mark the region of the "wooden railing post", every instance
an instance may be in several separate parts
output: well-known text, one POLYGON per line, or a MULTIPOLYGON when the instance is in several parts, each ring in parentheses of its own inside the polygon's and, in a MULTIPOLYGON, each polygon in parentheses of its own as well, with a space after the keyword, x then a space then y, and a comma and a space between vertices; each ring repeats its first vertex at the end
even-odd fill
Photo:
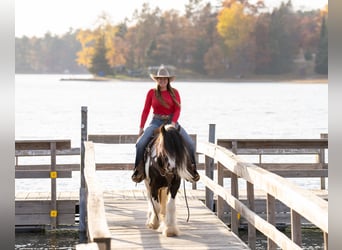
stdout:
MULTIPOLYGON (((224 221, 224 215, 225 203, 226 203, 222 197, 220 196, 218 196, 217 199, 217 203, 216 207, 217 213, 218 218, 224 221)), ((225 169, 223 165, 219 162, 217 164, 217 184, 223 187, 224 187, 224 169, 225 169)))
MULTIPOLYGON (((269 194, 267 194, 266 204, 267 216, 267 220, 271 225, 275 225, 275 197, 269 194)), ((272 239, 268 237, 267 240, 267 249, 270 250, 274 250, 278 247, 272 239)))
MULTIPOLYGON (((231 177, 231 195, 236 198, 238 199, 239 197, 238 177, 234 172, 233 172, 230 173, 231 177)), ((231 208, 231 230, 237 235, 238 235, 239 219, 239 215, 237 211, 235 209, 231 208)), ((235 154, 237 154, 237 142, 235 141, 233 141, 232 146, 232 152, 235 154)))
POLYGON ((51 208, 50 212, 51 224, 51 228, 54 229, 56 228, 57 224, 57 210, 56 191, 56 180, 57 176, 56 167, 56 142, 51 142, 50 144, 51 164, 50 169, 51 189, 51 208))
POLYGON ((301 223, 301 215, 296 212, 295 210, 291 209, 291 237, 293 242, 294 242, 299 246, 303 245, 302 244, 302 240, 301 223))
MULTIPOLYGON (((319 149, 318 162, 319 163, 320 163, 322 169, 324 168, 325 162, 325 150, 326 149, 323 148, 319 149)), ((322 190, 326 189, 326 186, 325 177, 321 177, 321 188, 322 190)), ((320 137, 322 139, 327 139, 328 137, 328 135, 326 134, 321 134, 320 137)))
POLYGON ((87 229, 86 223, 87 207, 86 202, 87 196, 85 180, 84 172, 85 160, 85 149, 84 142, 87 141, 87 107, 82 105, 81 112, 81 150, 80 173, 80 185, 79 218, 80 240, 81 243, 86 242, 86 235, 85 233, 87 229))
MULTIPOLYGON (((213 180, 214 166, 214 159, 205 156, 205 175, 211 179, 213 180)), ((205 190, 206 200, 205 198, 206 206, 212 211, 214 211, 214 204, 213 193, 210 189, 206 187, 205 190)), ((211 143, 215 143, 215 124, 209 124, 209 142, 211 143)))
MULTIPOLYGON (((255 206, 254 189, 254 185, 251 183, 247 181, 247 199, 248 203, 247 203, 250 210, 254 212, 255 210, 255 206)), ((248 246, 253 250, 257 249, 256 248, 256 230, 253 224, 249 222, 248 223, 248 246)))

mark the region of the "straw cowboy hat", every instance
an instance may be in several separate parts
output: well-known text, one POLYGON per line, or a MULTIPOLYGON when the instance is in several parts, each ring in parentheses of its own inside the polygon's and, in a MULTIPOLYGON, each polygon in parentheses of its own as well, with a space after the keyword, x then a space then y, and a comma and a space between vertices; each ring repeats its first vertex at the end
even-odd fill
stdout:
POLYGON ((168 71, 165 67, 164 65, 161 65, 158 70, 157 74, 156 75, 154 74, 150 74, 150 77, 155 81, 157 81, 157 78, 169 78, 170 83, 171 82, 174 81, 175 77, 174 75, 170 75, 168 71))

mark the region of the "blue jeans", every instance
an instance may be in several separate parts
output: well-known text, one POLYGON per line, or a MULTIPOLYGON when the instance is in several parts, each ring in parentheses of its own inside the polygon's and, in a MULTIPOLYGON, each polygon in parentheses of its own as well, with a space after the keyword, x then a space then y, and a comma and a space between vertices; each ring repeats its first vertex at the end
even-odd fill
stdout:
MULTIPOLYGON (((143 161, 144 155, 144 151, 149 142, 153 136, 154 130, 163 125, 165 121, 160 119, 154 118, 152 120, 140 138, 138 138, 136 145, 136 153, 135 166, 137 166, 142 159, 143 161)), ((181 135, 187 144, 191 159, 192 163, 196 165, 195 156, 195 145, 192 139, 182 126, 180 127, 180 131, 179 131, 181 135)), ((180 126, 179 125, 177 122, 176 127, 180 126)))

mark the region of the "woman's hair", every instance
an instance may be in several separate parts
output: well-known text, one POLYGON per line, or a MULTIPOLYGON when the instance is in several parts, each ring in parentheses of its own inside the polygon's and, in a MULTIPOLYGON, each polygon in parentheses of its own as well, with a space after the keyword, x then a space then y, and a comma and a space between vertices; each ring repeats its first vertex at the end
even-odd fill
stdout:
MULTIPOLYGON (((174 88, 172 88, 170 83, 170 79, 168 77, 167 90, 170 94, 173 101, 178 107, 180 107, 180 103, 177 100, 175 95, 174 88)), ((162 97, 159 84, 158 83, 156 89, 155 93, 156 97, 161 104, 165 107, 168 108, 168 105, 162 97)))

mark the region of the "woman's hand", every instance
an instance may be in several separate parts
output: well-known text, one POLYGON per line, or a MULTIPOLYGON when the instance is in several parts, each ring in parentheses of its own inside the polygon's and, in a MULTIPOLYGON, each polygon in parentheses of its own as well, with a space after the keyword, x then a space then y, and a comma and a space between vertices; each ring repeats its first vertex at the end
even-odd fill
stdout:
POLYGON ((144 129, 142 128, 139 129, 138 137, 139 137, 144 133, 144 129))

